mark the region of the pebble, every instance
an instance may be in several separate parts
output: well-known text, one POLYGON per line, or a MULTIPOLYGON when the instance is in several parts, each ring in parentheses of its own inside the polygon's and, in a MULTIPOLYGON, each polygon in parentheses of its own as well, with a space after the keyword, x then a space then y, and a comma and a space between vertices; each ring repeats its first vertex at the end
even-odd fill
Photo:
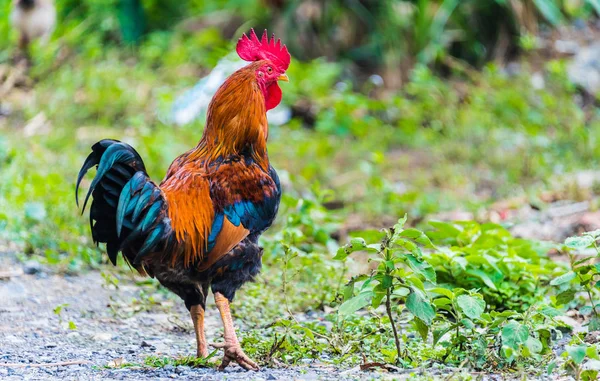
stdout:
POLYGON ((10 116, 12 112, 12 108, 10 105, 6 104, 0 104, 0 116, 10 116))
POLYGON ((573 21, 573 26, 577 29, 581 31, 581 30, 585 30, 587 27, 586 21, 585 20, 581 18, 578 18, 573 21))
POLYGON ((555 50, 560 53, 573 55, 577 53, 580 49, 580 48, 579 44, 575 41, 567 40, 560 40, 560 39, 555 41, 554 46, 555 50))
POLYGON ((188 373, 186 372, 190 370, 190 367, 184 366, 177 366, 175 370, 175 373, 178 374, 183 374, 188 373))
POLYGON ((98 341, 110 341, 113 337, 112 333, 106 332, 98 332, 100 333, 96 333, 93 337, 93 340, 98 341))
POLYGON ((567 73, 570 81, 586 90, 589 94, 596 94, 600 89, 600 43, 595 43, 580 49, 572 60, 568 65, 567 69, 567 73))
POLYGON ((26 274, 31 275, 39 273, 42 269, 42 267, 39 262, 38 262, 34 260, 28 260, 23 266, 23 272, 26 274))

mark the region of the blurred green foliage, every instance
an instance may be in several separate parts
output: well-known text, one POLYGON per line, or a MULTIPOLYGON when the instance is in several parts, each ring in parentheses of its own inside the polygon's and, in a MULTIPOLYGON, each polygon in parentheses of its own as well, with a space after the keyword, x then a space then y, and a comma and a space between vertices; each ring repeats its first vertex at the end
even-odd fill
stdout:
MULTIPOLYGON (((332 201, 342 204, 339 216, 359 215, 364 223, 379 226, 405 212, 419 220, 435 212, 459 208, 474 212, 495 200, 547 188, 574 169, 596 165, 599 134, 597 113, 588 116, 572 101, 576 89, 567 81, 565 63, 550 60, 544 67, 545 89, 531 87, 527 65, 520 74, 511 75, 490 63, 479 73, 457 66, 454 81, 446 81, 425 65, 415 67, 404 89, 380 96, 379 82, 370 80, 358 85, 347 77, 345 64, 319 59, 307 62, 294 61, 288 72, 293 81, 284 86, 284 102, 293 107, 308 105, 308 110, 285 127, 272 127, 270 143, 271 158, 286 178, 286 191, 295 197, 314 198, 312 183, 333 191, 332 201)), ((150 32, 136 49, 126 49, 106 41, 108 35, 117 31, 111 8, 103 2, 87 1, 81 3, 65 2, 58 5, 63 18, 49 46, 34 46, 32 75, 36 78, 35 89, 4 123, 0 144, 1 173, 5 176, 0 201, 8 230, 33 249, 54 258, 70 253, 85 251, 84 258, 100 258, 88 252, 85 219, 74 216, 71 201, 77 165, 60 165, 81 162, 91 144, 105 136, 127 140, 139 149, 155 179, 161 177, 171 160, 201 136, 202 121, 178 129, 161 123, 155 110, 164 109, 182 89, 190 86, 234 46, 214 26, 195 33, 179 30, 150 32), (36 117, 43 118, 50 131, 23 139, 17 126, 36 117), (43 220, 27 219, 23 213, 28 202, 43 207, 47 213, 43 220), (96 28, 100 19, 107 28, 96 28)), ((15 38, 4 18, 0 22, 1 35, 0 57, 10 56, 15 38)), ((221 10, 237 11, 249 2, 224 2, 221 10)), ((215 9, 203 2, 192 11, 207 15, 215 9)), ((153 3, 145 3, 150 20, 153 3)))

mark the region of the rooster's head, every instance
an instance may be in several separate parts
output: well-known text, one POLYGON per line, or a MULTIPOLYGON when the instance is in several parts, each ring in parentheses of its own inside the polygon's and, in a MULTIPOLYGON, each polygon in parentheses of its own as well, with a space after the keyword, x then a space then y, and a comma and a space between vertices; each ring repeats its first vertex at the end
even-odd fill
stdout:
POLYGON ((285 45, 282 45, 279 39, 275 40, 275 35, 270 40, 266 30, 265 30, 260 41, 253 29, 251 29, 249 38, 245 33, 240 39, 237 44, 236 51, 242 60, 258 63, 252 66, 255 70, 255 74, 258 85, 263 93, 267 110, 271 109, 277 106, 281 102, 282 93, 277 81, 288 81, 288 77, 285 73, 290 63, 290 55, 285 45))

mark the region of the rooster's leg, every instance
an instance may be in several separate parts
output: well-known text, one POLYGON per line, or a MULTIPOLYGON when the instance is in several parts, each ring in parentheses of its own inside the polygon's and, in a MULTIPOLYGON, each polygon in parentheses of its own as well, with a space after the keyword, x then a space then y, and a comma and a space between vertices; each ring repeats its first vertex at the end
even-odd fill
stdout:
POLYGON ((190 312, 194 327, 197 344, 197 357, 206 358, 209 354, 206 340, 205 336, 204 323, 204 315, 205 311, 202 305, 194 305, 190 307, 190 312))
POLYGON ((224 327, 224 338, 225 342, 220 344, 214 344, 213 346, 217 348, 223 348, 224 352, 224 357, 219 369, 222 370, 226 367, 233 361, 237 362, 242 367, 247 370, 260 370, 256 363, 249 358, 242 350, 236 335, 229 306, 229 300, 218 291, 214 295, 216 304, 222 319, 224 327))

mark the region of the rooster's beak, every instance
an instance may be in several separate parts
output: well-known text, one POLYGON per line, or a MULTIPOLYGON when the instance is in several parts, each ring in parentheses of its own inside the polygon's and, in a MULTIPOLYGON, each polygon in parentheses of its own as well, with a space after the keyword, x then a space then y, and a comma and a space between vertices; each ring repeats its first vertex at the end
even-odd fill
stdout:
POLYGON ((281 74, 277 79, 278 81, 282 81, 289 82, 289 79, 287 75, 285 74, 281 74))

